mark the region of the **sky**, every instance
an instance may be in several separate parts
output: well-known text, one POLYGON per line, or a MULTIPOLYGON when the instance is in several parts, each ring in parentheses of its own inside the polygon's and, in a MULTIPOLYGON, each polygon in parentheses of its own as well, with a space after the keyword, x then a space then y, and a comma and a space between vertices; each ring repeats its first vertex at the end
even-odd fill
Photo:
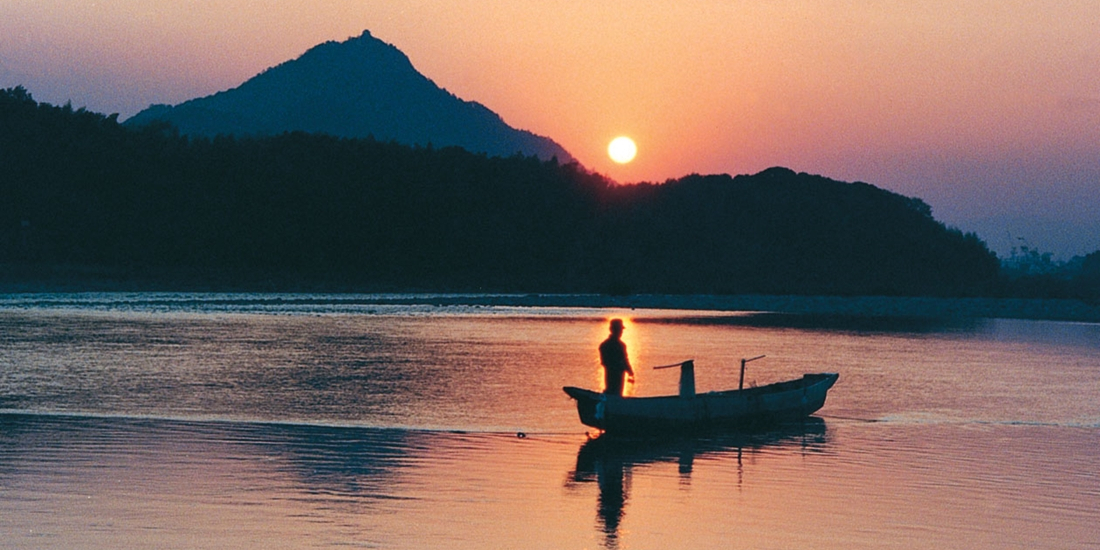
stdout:
POLYGON ((357 36, 365 30, 402 50, 420 72, 462 99, 481 102, 513 126, 556 139, 586 167, 622 183, 663 181, 694 173, 752 174, 776 165, 844 181, 861 181, 928 202, 936 219, 965 232, 975 232, 1004 258, 1014 246, 1029 246, 1064 260, 1100 249, 1100 2, 1093 0, 924 0, 917 2, 862 0, 463 0, 0 0, 0 88, 22 85, 38 100, 128 117, 153 103, 175 104, 236 86, 267 68, 297 57, 315 44, 357 36), (608 159, 607 144, 618 135, 632 136, 639 148, 635 160, 622 166, 608 159))

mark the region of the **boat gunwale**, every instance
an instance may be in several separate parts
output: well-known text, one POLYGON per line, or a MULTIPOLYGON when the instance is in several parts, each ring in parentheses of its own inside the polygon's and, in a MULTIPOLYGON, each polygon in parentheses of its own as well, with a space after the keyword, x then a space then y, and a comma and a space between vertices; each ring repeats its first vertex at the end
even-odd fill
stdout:
MULTIPOLYGON (((688 399, 710 398, 747 397, 759 395, 768 395, 792 391, 804 391, 817 385, 825 383, 831 387, 839 377, 838 373, 806 373, 803 377, 750 388, 712 391, 696 394, 688 399)), ((579 387, 567 386, 562 389, 573 399, 585 398, 598 400, 604 397, 634 402, 650 401, 674 399, 685 399, 678 395, 644 396, 615 396, 579 387)))

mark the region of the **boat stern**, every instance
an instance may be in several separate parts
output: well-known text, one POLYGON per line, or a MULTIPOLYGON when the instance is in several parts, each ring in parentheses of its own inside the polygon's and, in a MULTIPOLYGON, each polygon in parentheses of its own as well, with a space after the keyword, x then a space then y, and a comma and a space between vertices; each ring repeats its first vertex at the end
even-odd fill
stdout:
POLYGON ((818 411, 824 406, 826 399, 828 390, 832 388, 839 378, 839 373, 819 373, 815 374, 806 374, 803 379, 805 383, 803 393, 803 409, 800 414, 802 416, 808 416, 818 411))

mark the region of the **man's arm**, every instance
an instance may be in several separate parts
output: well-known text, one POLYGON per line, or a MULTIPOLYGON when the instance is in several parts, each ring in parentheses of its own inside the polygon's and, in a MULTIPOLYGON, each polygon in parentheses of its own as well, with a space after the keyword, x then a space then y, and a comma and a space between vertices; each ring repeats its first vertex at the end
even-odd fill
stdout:
POLYGON ((623 357, 623 361, 625 365, 625 372, 632 377, 634 376, 634 372, 631 366, 627 352, 625 344, 624 343, 622 347, 623 357))

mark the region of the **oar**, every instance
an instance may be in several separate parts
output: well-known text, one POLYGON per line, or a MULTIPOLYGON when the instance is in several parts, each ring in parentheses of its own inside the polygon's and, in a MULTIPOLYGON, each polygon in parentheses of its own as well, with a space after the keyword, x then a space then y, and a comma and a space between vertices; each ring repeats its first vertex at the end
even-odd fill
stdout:
POLYGON ((695 396, 695 383, 693 359, 674 364, 652 367, 655 369, 665 369, 677 367, 681 367, 680 378, 680 397, 687 398, 691 398, 695 396))
POLYGON ((655 370, 666 369, 670 368, 681 367, 684 362, 686 362, 687 361, 683 361, 673 364, 665 365, 661 366, 657 366, 651 367, 655 370))

